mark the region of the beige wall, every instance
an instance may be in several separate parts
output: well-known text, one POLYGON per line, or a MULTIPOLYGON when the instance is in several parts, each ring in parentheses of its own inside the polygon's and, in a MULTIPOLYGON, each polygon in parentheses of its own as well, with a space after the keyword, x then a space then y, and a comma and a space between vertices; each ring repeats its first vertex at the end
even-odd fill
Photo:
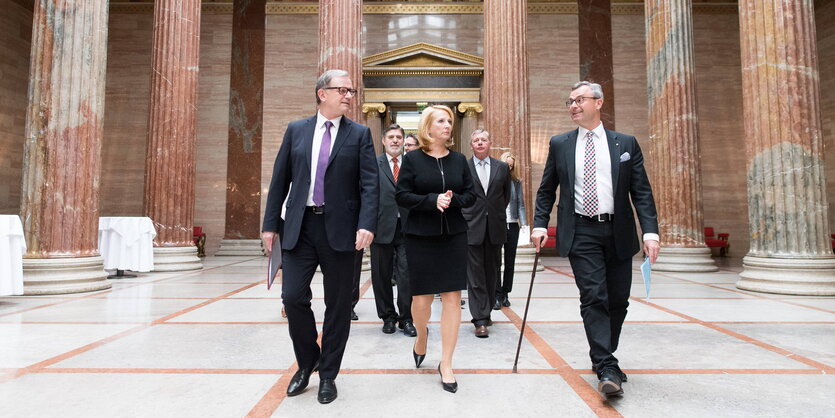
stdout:
MULTIPOLYGON (((696 69, 705 224, 731 234, 732 256, 743 256, 748 249, 747 202, 741 108, 739 39, 737 15, 694 15, 696 69)), ((110 14, 101 201, 102 215, 139 215, 142 211, 152 31, 152 12, 110 14)), ((195 224, 203 226, 208 235, 208 254, 216 252, 224 230, 231 14, 204 11, 202 19, 197 142, 197 167, 195 224)), ((287 123, 315 113, 312 89, 317 73, 318 24, 316 15, 267 15, 263 158, 261 163, 263 191, 267 190, 274 160, 287 123)), ((528 28, 532 167, 533 189, 538 186, 550 136, 573 128, 562 103, 568 87, 578 75, 577 16, 531 14, 528 28)), ((0 15, 0 68, 4 73, 0 85, 0 213, 18 212, 31 24, 31 13, 10 0, 0 0, 4 14, 0 15)), ((364 56, 421 41, 478 55, 483 55, 481 15, 366 15, 364 19, 364 56)), ((635 135, 647 149, 647 118, 644 19, 638 15, 614 15, 613 30, 617 130, 635 135)), ((835 25, 823 22, 835 22, 835 2, 820 2, 817 13, 821 84, 823 134, 827 149, 833 149, 835 116, 835 25)), ((830 220, 835 216, 835 180, 827 180, 830 220)), ((835 179, 835 164, 830 159, 826 177, 835 179)))
POLYGON ((32 11, 11 0, 0 0, 0 43, 0 214, 19 214, 25 126, 31 34, 32 30, 32 11))

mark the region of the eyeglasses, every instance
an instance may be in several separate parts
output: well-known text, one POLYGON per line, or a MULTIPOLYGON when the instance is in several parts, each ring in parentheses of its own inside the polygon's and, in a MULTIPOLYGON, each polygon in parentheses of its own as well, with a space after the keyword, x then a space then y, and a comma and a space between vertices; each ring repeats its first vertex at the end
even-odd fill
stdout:
POLYGON ((568 99, 565 103, 566 107, 570 107, 571 105, 575 103, 579 106, 583 104, 585 98, 586 99, 598 99, 594 97, 585 96, 581 96, 574 99, 568 99))
POLYGON ((340 95, 345 96, 346 96, 349 92, 351 96, 356 96, 358 90, 345 87, 325 87, 322 89, 329 90, 337 90, 340 95))

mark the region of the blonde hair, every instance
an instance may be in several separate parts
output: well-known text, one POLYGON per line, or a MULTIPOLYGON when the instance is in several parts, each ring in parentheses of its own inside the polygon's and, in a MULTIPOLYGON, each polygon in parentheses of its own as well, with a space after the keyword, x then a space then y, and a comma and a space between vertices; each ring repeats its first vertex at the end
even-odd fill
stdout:
POLYGON ((507 158, 512 158, 514 161, 513 168, 509 172, 512 180, 516 181, 520 180, 518 164, 519 160, 517 156, 512 151, 507 151, 500 156, 500 160, 505 163, 507 158))
MULTIPOLYGON (((427 107, 422 111, 419 123, 419 127, 417 135, 418 146, 423 150, 428 150, 431 143, 431 137, 429 134, 429 129, 434 121, 431 116, 434 111, 439 110, 446 112, 450 119, 454 122, 454 116, 453 112, 449 107, 442 105, 433 105, 427 107)), ((444 145, 448 148, 452 147, 455 144, 451 135, 444 145)))

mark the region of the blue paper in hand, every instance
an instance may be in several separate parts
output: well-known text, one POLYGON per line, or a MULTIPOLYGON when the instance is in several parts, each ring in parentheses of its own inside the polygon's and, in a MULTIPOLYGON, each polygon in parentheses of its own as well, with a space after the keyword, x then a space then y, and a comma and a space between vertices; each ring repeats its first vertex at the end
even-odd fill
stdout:
POLYGON ((651 265, 648 256, 640 267, 642 275, 643 280, 645 285, 646 294, 646 298, 648 301, 650 297, 651 279, 651 265))

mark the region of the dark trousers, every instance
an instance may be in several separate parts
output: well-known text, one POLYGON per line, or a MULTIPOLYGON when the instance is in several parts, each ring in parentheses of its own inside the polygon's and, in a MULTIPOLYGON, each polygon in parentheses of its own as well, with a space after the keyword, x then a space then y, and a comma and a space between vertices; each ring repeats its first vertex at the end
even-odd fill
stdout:
POLYGON ((503 275, 497 275, 496 297, 506 297, 512 290, 515 268, 515 259, 517 251, 517 245, 519 237, 520 229, 519 223, 508 223, 507 239, 503 246, 504 250, 504 268, 503 275))
POLYGON ((468 303, 474 325, 487 325, 492 311, 492 306, 496 296, 496 279, 499 273, 499 267, 501 255, 501 244, 493 244, 489 242, 489 234, 485 233, 485 242, 480 245, 468 245, 468 303))
POLYGON ((398 219, 393 241, 389 244, 371 244, 371 252, 372 283, 378 317, 385 321, 396 321, 402 324, 407 321, 412 321, 411 310, 411 296, 406 257, 405 238, 402 231, 400 220, 398 219), (393 302, 392 278, 396 270, 396 278, 397 294, 397 311, 393 302))
POLYGON ((611 222, 596 222, 576 218, 574 239, 568 256, 580 294, 580 308, 586 334, 590 347, 591 362, 596 366, 599 374, 606 367, 618 367, 618 361, 613 354, 617 349, 622 326, 627 313, 631 282, 631 258, 617 259, 614 243, 613 226, 611 222))
POLYGON ((303 218, 299 240, 294 249, 285 252, 283 256, 284 274, 282 288, 282 296, 296 359, 300 368, 312 367, 318 359, 320 363, 319 369, 321 378, 335 378, 339 372, 350 329, 350 316, 354 278, 355 251, 335 251, 329 245, 325 230, 324 215, 317 215, 306 210, 303 218), (310 283, 319 264, 323 273, 324 300, 326 307, 322 332, 322 342, 321 351, 317 341, 318 335, 314 316, 311 306, 312 293, 310 283))

